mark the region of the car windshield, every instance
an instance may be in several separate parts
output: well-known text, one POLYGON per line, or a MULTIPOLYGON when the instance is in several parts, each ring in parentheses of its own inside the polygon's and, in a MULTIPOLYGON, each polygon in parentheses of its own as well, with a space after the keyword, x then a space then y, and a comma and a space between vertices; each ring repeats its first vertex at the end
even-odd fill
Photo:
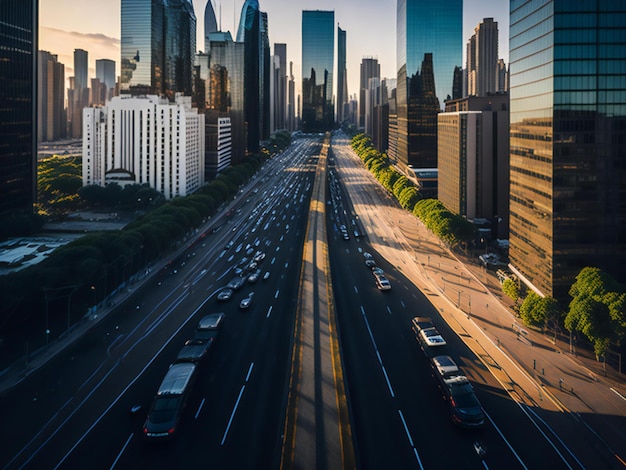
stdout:
POLYGON ((165 422, 170 421, 175 414, 181 397, 163 397, 156 400, 152 409, 150 413, 150 422, 157 424, 165 422))

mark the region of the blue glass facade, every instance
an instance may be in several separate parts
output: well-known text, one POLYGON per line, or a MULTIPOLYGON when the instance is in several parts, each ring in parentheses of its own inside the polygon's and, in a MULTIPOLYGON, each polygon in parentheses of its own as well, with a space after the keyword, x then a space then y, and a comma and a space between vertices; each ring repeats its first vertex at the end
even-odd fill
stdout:
POLYGON ((462 0, 441 0, 437 2, 431 2, 424 0, 397 0, 397 101, 398 123, 398 159, 405 164, 417 167, 436 167, 436 116, 431 115, 437 111, 433 107, 432 94, 439 100, 439 108, 448 95, 453 96, 453 80, 455 67, 462 65, 462 30, 463 4, 462 0), (420 102, 420 98, 414 92, 421 89, 429 103, 420 102), (434 82, 434 91, 430 84, 423 84, 424 80, 434 82), (422 63, 427 65, 430 70, 422 70, 422 63), (426 126, 432 126, 426 133, 426 126), (427 76, 432 73, 434 80, 427 76), (421 131, 416 130, 416 125, 420 127, 421 131))
POLYGON ((121 0, 121 89, 123 93, 164 95, 173 100, 176 92, 192 95, 192 72, 196 47, 196 19, 191 0, 121 0))
POLYGON ((577 0, 511 0, 510 56, 511 141, 510 250, 511 263, 524 277, 527 283, 546 295, 564 299, 575 276, 584 266, 598 266, 625 282, 623 266, 626 261, 626 56, 626 3, 615 1, 577 0))
POLYGON ((267 29, 267 15, 259 10, 259 4, 257 0, 246 0, 243 6, 237 36, 237 42, 243 42, 245 46, 244 61, 244 100, 245 118, 248 130, 247 139, 247 151, 253 153, 259 152, 261 138, 265 138, 269 127, 269 39, 267 29))
POLYGON ((311 131, 316 132, 331 129, 334 123, 333 92, 334 46, 334 39, 335 23, 333 11, 309 11, 305 10, 302 15, 302 129, 306 132, 311 131))
POLYGON ((164 88, 164 40, 164 7, 163 0, 121 0, 121 89, 123 93, 142 94, 153 94, 162 95, 164 88))
POLYGON ((0 84, 0 161, 0 216, 18 212, 31 212, 36 194, 36 166, 37 144, 36 120, 37 98, 37 58, 38 4, 37 0, 0 0, 0 84))

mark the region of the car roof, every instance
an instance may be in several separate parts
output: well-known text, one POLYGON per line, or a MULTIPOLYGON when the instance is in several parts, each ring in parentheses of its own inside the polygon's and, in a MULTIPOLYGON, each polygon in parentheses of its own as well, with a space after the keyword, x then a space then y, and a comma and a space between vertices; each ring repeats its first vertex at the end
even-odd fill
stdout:
POLYGON ((197 329, 202 330, 210 330, 219 328, 220 325, 224 317, 224 313, 213 313, 202 318, 198 324, 197 329))
POLYGON ((189 363, 177 363, 171 365, 162 381, 157 394, 161 395, 180 394, 184 392, 194 373, 196 368, 195 364, 189 363))

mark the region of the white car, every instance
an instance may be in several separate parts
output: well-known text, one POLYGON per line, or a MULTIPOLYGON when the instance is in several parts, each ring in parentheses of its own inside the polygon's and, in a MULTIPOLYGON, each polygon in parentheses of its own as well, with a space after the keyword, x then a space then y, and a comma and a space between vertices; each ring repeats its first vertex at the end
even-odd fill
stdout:
POLYGON ((377 288, 382 291, 390 290, 391 289, 391 285, 388 279, 382 274, 374 274, 377 288))
POLYGON ((430 327, 432 328, 427 328, 420 330, 420 336, 424 344, 429 347, 439 347, 444 346, 447 344, 445 340, 436 329, 435 327, 430 327))

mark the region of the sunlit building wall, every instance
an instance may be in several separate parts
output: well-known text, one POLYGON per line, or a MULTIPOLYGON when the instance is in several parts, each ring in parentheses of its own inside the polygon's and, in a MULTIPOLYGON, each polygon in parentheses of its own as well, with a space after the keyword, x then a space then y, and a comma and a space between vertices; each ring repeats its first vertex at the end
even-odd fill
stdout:
POLYGON ((178 196, 185 196, 192 193, 204 184, 205 142, 204 116, 191 107, 191 98, 175 95, 175 104, 166 99, 151 95, 140 97, 123 95, 114 98, 103 107, 90 107, 83 110, 84 119, 83 138, 83 185, 93 184, 103 186, 110 183, 125 184, 148 184, 168 199, 178 196))
POLYGON ((626 262, 626 171, 626 42, 623 19, 626 15, 626 2, 584 0, 510 0, 510 98, 511 102, 510 159, 510 264, 526 285, 541 294, 566 299, 569 287, 580 270, 587 265, 599 267, 623 282, 626 262))

